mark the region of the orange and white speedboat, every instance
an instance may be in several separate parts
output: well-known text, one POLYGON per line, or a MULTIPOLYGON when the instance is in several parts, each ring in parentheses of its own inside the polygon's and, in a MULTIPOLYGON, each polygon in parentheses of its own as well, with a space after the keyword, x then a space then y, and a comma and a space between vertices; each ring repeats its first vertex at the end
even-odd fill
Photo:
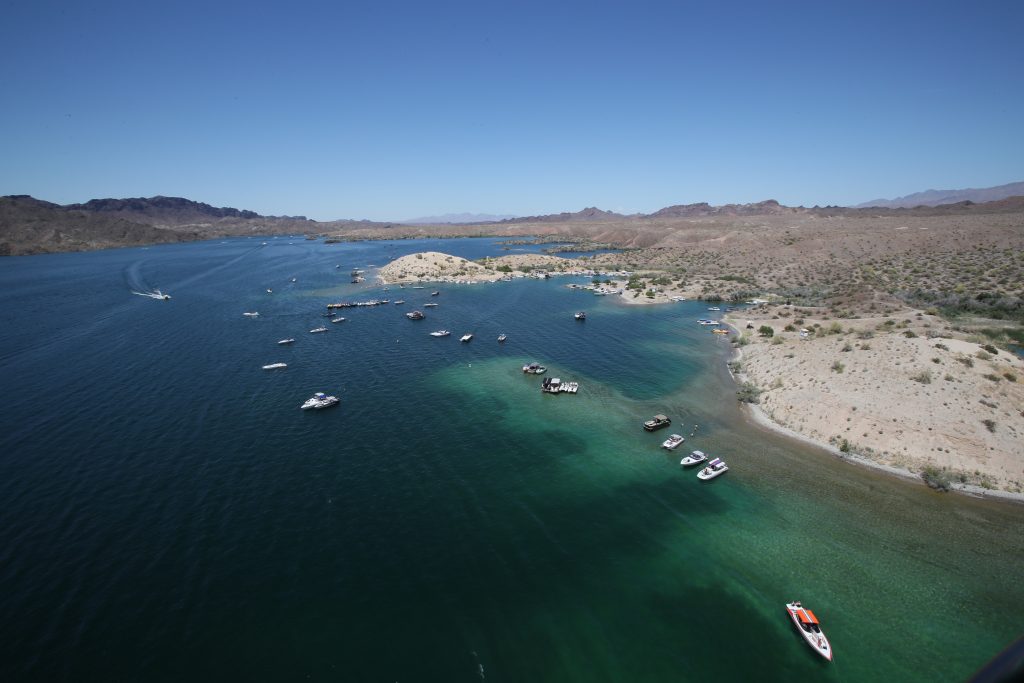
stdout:
POLYGON ((828 640, 822 631, 818 620, 812 611, 803 607, 799 601, 786 604, 787 611, 798 631, 811 648, 827 660, 832 661, 833 657, 833 652, 828 640))

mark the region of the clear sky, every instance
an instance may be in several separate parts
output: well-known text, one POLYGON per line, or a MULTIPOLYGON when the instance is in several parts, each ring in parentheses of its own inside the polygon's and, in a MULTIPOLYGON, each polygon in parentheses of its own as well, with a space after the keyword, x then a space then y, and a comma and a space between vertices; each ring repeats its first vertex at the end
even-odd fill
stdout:
POLYGON ((0 194, 28 194, 60 204, 104 197, 168 195, 277 215, 390 220, 461 211, 531 215, 595 206, 623 212, 652 211, 670 204, 747 202, 773 198, 790 205, 849 204, 924 190, 990 186, 1024 180, 1024 7, 1020 0, 960 2, 766 2, 759 0, 707 2, 499 2, 387 1, 281 2, 12 0, 0 15, 0 194))

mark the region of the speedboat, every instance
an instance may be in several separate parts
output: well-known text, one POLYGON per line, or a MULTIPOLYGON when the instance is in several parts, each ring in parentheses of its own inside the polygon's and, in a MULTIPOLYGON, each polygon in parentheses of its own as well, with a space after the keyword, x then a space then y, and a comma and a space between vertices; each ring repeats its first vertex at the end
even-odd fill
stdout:
POLYGON ((678 434, 673 434, 662 443, 662 447, 669 450, 673 450, 682 443, 685 441, 684 437, 678 434))
POLYGON ((443 337, 448 336, 451 334, 449 330, 439 330, 430 333, 431 336, 438 337, 443 337))
POLYGON ((282 368, 286 368, 288 364, 282 363, 275 363, 262 366, 262 370, 272 370, 282 368))
POLYGON ((723 474, 729 469, 725 463, 719 458, 715 458, 709 462, 707 467, 703 468, 697 475, 699 479, 706 481, 710 480, 723 474))
POLYGON ((347 319, 344 317, 334 317, 336 318, 332 318, 331 323, 338 323, 343 322, 347 319))
POLYGON ((468 333, 464 335, 460 338, 461 343, 462 342, 467 342, 471 341, 474 335, 470 333, 468 333))
POLYGON ((260 313, 256 312, 244 312, 243 315, 249 317, 258 317, 260 313))
POLYGON ((320 327, 318 328, 312 329, 308 332, 313 333, 320 333, 327 332, 328 328, 324 327, 320 327))
POLYGON ((283 339, 277 342, 279 345, 283 345, 290 344, 295 342, 295 338, 286 338, 288 339, 283 339))
POLYGON ((413 320, 422 320, 425 316, 421 311, 415 310, 405 314, 408 319, 413 320))
POLYGON ((707 458, 706 454, 698 450, 694 450, 690 455, 683 457, 680 463, 683 466, 690 466, 698 464, 705 461, 707 458))
POLYGON ((322 392, 316 392, 314 396, 304 402, 301 406, 301 410, 316 409, 322 409, 338 404, 339 400, 336 396, 328 396, 322 392))
POLYGON ((803 607, 799 600, 786 604, 786 610, 797 629, 810 647, 827 660, 832 661, 833 653, 828 640, 822 631, 818 620, 812 611, 803 607))
POLYGON ((424 307, 436 307, 439 305, 436 303, 428 303, 424 304, 424 307))
POLYGON ((708 307, 707 311, 719 311, 722 309, 719 307, 708 307))
POLYGON ((266 292, 269 294, 272 293, 272 289, 268 288, 267 288, 266 292))
POLYGON ((441 293, 438 291, 433 291, 432 293, 431 291, 431 296, 437 296, 441 293))
POLYGON ((583 310, 579 312, 575 313, 574 318, 579 321, 582 321, 586 319, 586 314, 583 310))
POLYGON ((669 426, 671 424, 671 420, 667 416, 661 414, 655 415, 652 419, 644 422, 643 426, 646 431, 652 431, 669 426))
POLYGON ((405 303, 405 301, 403 300, 397 300, 393 302, 396 305, 400 305, 405 303))
POLYGON ((506 341, 507 337, 505 334, 500 334, 496 340, 500 343, 506 341))
POLYGON ((522 369, 524 373, 531 374, 542 374, 546 371, 546 367, 535 362, 523 366, 522 369))

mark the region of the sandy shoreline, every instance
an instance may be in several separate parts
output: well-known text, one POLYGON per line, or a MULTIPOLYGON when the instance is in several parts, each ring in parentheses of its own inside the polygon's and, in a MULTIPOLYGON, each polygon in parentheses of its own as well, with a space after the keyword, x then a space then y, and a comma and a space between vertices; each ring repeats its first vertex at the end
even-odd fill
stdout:
MULTIPOLYGON (((920 472, 928 467, 942 469, 950 479, 949 489, 961 494, 1024 503, 1024 493, 1007 488, 1019 485, 1013 474, 1019 472, 1024 456, 1017 451, 1013 424, 996 428, 1013 433, 1003 440, 992 437, 973 444, 968 434, 970 427, 952 421, 935 411, 935 401, 914 382, 907 385, 919 390, 916 397, 896 385, 892 367, 873 363, 862 369, 870 392, 866 403, 856 387, 844 393, 823 385, 836 385, 836 374, 827 363, 838 355, 831 345, 823 350, 813 339, 801 339, 791 344, 758 340, 743 348, 736 347, 729 371, 738 386, 749 381, 761 388, 770 408, 780 409, 801 431, 779 421, 761 404, 748 404, 745 414, 753 424, 819 448, 845 461, 925 484, 920 472), (866 453, 851 442, 846 453, 839 448, 841 430, 854 419, 882 427, 900 419, 898 437, 884 437, 880 429, 866 453), (961 449, 954 453, 928 444, 948 441, 959 442, 961 449), (793 363, 804 364, 797 390, 793 390, 793 363), (907 415, 917 420, 913 425, 902 422, 907 415), (792 362, 783 368, 779 355, 792 362), (901 444, 910 442, 900 453, 895 452, 901 444), (786 394, 781 398, 772 399, 771 393, 786 394), (824 414, 813 415, 827 403, 824 414), (781 391, 788 382, 790 392, 781 391), (811 368, 812 358, 820 362, 811 368), (859 407, 862 415, 854 417, 859 407), (831 439, 823 437, 831 431, 831 439)), ((940 338, 922 341, 945 346, 962 360, 979 346, 967 341, 940 338)), ((970 375, 971 368, 962 368, 966 375, 956 383, 969 385, 958 391, 990 391, 990 380, 970 375)), ((1014 388, 1000 398, 1020 407, 1020 398, 1015 381, 1004 383, 1014 388)), ((733 318, 727 321, 735 336, 745 333, 748 339, 756 336, 733 318)), ((894 339, 906 342, 901 351, 923 340, 894 334, 894 339)), ((1006 357, 997 362, 1019 369, 1019 359, 1006 357)), ((766 320, 765 314, 750 314, 756 328, 766 320)), ((1004 412, 1003 417, 1023 416, 1018 413, 1004 412)), ((982 399, 982 411, 989 410, 982 399)), ((778 327, 778 320, 767 317, 778 327)))

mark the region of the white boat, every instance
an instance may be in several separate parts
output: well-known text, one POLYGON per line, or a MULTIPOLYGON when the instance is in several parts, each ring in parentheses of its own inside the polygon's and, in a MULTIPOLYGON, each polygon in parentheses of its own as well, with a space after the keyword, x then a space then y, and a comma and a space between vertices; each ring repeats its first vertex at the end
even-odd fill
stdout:
POLYGON ((699 479, 706 481, 710 480, 723 474, 729 469, 724 462, 719 458, 715 458, 709 462, 707 467, 703 468, 697 475, 699 479))
POLYGON ((707 458, 706 454, 698 450, 694 450, 690 455, 683 457, 680 463, 683 466, 690 466, 698 464, 705 461, 707 458))
POLYGON ((347 319, 344 317, 336 317, 331 319, 331 323, 338 323, 343 322, 347 319))
POLYGON ((474 335, 470 333, 468 333, 464 335, 460 338, 461 343, 462 342, 467 342, 471 341, 474 335))
POLYGON ((260 313, 256 312, 244 312, 243 315, 249 317, 258 317, 260 313))
POLYGON ((443 337, 448 336, 451 334, 449 330, 439 330, 430 333, 431 336, 438 337, 443 337))
POLYGON ((500 343, 506 341, 507 337, 505 334, 500 334, 496 340, 500 343))
POLYGON ((397 300, 393 302, 396 305, 400 305, 405 303, 405 301, 403 300, 397 300))
POLYGON ((408 319, 413 320, 422 320, 425 316, 421 311, 415 310, 405 314, 408 319))
POLYGON ((288 339, 283 339, 277 342, 280 345, 285 345, 290 344, 295 342, 295 338, 286 338, 288 339))
POLYGON ((267 288, 266 292, 269 294, 272 293, 272 289, 268 288, 267 288))
POLYGON ((291 282, 294 283, 298 280, 294 277, 292 279, 291 277, 291 282))
POLYGON ((574 318, 579 321, 585 320, 586 318, 586 314, 583 310, 574 314, 574 318))
POLYGON ((662 443, 662 447, 671 451, 684 442, 684 437, 678 434, 673 434, 662 443))
POLYGON ((282 368, 286 368, 288 364, 282 363, 275 363, 262 366, 262 370, 272 370, 282 368))
POLYGON ((324 327, 320 327, 318 328, 312 329, 308 332, 313 333, 320 333, 327 332, 328 328, 324 327))
POLYGON ((439 305, 436 303, 428 303, 424 304, 424 307, 436 307, 439 305))
POLYGON ((707 311, 719 311, 722 309, 719 307, 708 307, 707 311))
POLYGON ((529 374, 542 374, 546 371, 546 367, 535 362, 523 366, 522 369, 523 372, 529 374))
POLYGON ((786 610, 798 631, 810 647, 827 660, 832 661, 833 653, 828 640, 822 631, 817 617, 808 609, 804 608, 799 601, 786 604, 786 610))
POLYGON ((431 296, 437 296, 441 293, 438 291, 433 291, 432 293, 431 291, 431 296))
POLYGON ((304 402, 301 406, 301 410, 316 409, 322 409, 338 404, 339 400, 336 396, 328 396, 322 392, 316 392, 314 396, 304 402))

